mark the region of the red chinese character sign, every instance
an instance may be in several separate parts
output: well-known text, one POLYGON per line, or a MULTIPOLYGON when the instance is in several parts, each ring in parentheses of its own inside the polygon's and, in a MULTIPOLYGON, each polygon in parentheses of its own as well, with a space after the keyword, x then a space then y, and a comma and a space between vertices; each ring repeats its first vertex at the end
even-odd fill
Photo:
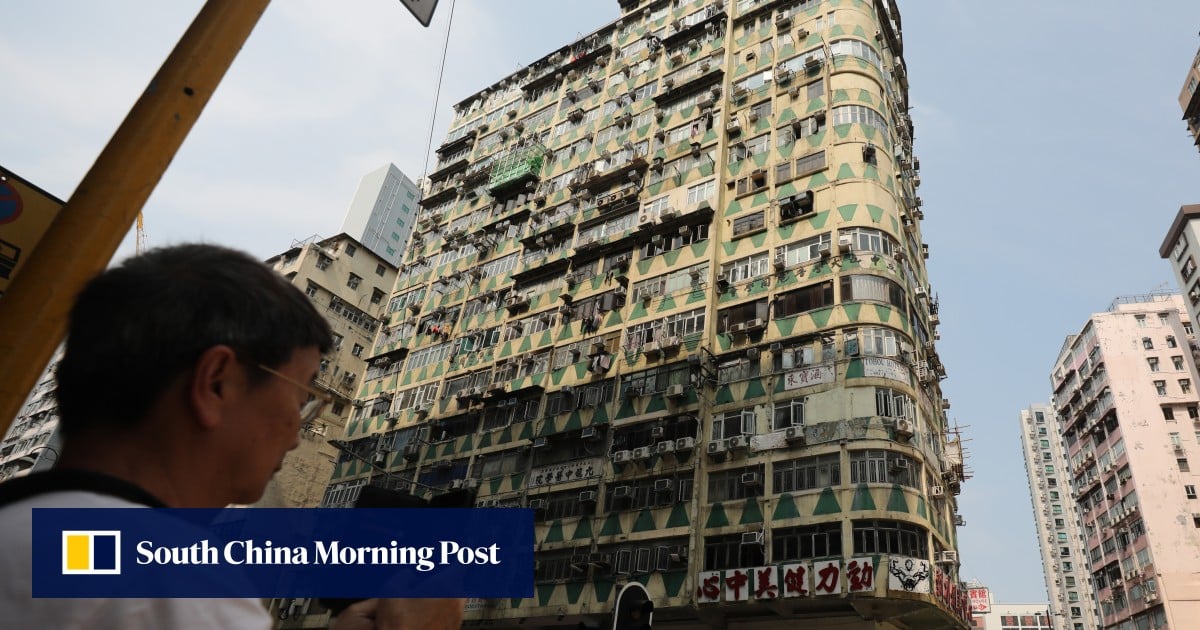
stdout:
POLYGON ((725 601, 732 602, 741 601, 745 601, 749 599, 751 589, 750 584, 750 569, 734 569, 725 571, 723 576, 725 585, 724 591, 725 601))
POLYGON ((795 564, 785 564, 780 567, 783 577, 783 597, 806 597, 811 595, 811 566, 807 563, 797 563, 795 564))
POLYGON ((758 567, 751 570, 752 576, 753 591, 752 595, 754 599, 774 599, 780 596, 780 592, 778 576, 778 568, 774 566, 767 566, 765 567, 758 567))
POLYGON ((814 584, 813 591, 815 595, 836 595, 842 593, 841 582, 841 562, 837 560, 813 562, 813 578, 814 584))
POLYGON ((972 588, 968 590, 968 595, 970 602, 970 607, 973 613, 985 614, 990 612, 991 608, 991 603, 989 589, 985 588, 972 588))
POLYGON ((872 558, 852 558, 847 565, 846 572, 847 590, 851 593, 874 592, 875 588, 875 578, 876 568, 872 558))
POLYGON ((697 586, 696 599, 698 603, 715 603, 721 600, 721 571, 706 571, 697 574, 697 586))

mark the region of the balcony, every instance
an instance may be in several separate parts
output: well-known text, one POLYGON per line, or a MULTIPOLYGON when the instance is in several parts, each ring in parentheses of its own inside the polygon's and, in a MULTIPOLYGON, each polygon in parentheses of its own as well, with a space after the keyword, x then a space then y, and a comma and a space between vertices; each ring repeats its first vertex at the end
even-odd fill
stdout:
POLYGON ((541 170, 546 150, 540 143, 533 142, 517 147, 493 160, 487 186, 488 191, 492 196, 498 198, 509 192, 517 190, 524 184, 533 184, 539 180, 541 170))

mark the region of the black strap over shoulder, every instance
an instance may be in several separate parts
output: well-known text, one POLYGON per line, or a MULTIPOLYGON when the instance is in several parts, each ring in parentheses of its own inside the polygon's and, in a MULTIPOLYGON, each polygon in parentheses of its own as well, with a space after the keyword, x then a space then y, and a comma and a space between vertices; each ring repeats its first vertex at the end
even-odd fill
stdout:
POLYGON ((105 474, 80 470, 55 469, 9 480, 0 484, 0 508, 28 498, 56 492, 73 491, 82 491, 111 496, 150 507, 160 508, 167 507, 163 502, 141 488, 129 482, 105 474))

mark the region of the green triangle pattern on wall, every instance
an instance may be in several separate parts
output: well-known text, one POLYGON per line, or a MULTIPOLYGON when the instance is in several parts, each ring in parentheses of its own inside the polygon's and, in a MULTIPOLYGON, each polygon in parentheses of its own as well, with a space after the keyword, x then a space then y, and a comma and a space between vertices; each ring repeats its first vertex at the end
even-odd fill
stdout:
POLYGON ((613 590, 614 582, 610 579, 598 579, 593 581, 593 585, 595 596, 597 602, 607 602, 613 590))
POLYGON ((842 309, 845 313, 849 321, 853 322, 857 322, 859 318, 862 304, 858 303, 846 303, 842 305, 842 309))
POLYGON ((595 408, 592 415, 590 425, 604 425, 609 423, 609 418, 606 405, 602 405, 595 408))
POLYGON ((743 400, 749 400, 765 396, 766 392, 761 378, 757 378, 748 379, 746 389, 743 395, 743 400))
POLYGON ((845 378, 848 379, 862 378, 865 374, 865 369, 861 359, 852 359, 848 362, 845 378))
POLYGON ((923 496, 918 496, 917 501, 917 513, 918 515, 927 519, 929 518, 926 501, 923 496))
POLYGON ((553 594, 557 584, 536 584, 536 594, 539 606, 547 606, 549 603, 553 594))
POLYGON ((669 516, 666 523, 666 528, 690 526, 690 521, 685 504, 681 503, 676 503, 669 516))
POLYGON ((890 320, 891 316, 891 308, 887 306, 879 305, 875 305, 876 313, 881 323, 886 323, 890 320))
POLYGON ((833 307, 825 307, 827 308, 818 309, 810 312, 810 316, 814 324, 818 328, 823 328, 827 326, 833 311, 833 307))
POLYGON ((847 204, 838 207, 837 209, 839 213, 844 221, 852 221, 858 208, 858 204, 847 204))
POLYGON ((668 597, 678 597, 687 575, 687 570, 665 571, 661 575, 665 591, 668 597))
POLYGON ((504 479, 503 477, 495 477, 489 480, 490 490, 492 495, 499 493, 504 479))
POLYGON ((532 423, 530 422, 525 422, 522 426, 518 439, 525 440, 532 440, 534 437, 532 423))
POLYGON ((600 532, 600 536, 607 536, 620 535, 624 533, 620 523, 619 514, 617 513, 610 513, 606 518, 600 532))
POLYGON ((579 540, 590 539, 594 536, 592 526, 592 518, 585 516, 578 521, 574 532, 571 538, 573 540, 579 540))
POLYGON ((859 483, 855 489, 851 509, 852 511, 865 510, 873 510, 877 509, 869 488, 866 483, 859 483))
POLYGON ((887 511, 908 513, 910 512, 904 492, 899 484, 893 484, 889 498, 887 511))
POLYGON ((758 503, 757 498, 753 497, 748 497, 744 505, 739 523, 743 525, 764 522, 762 511, 758 503))
POLYGON ((781 337, 788 337, 792 336, 798 317, 799 316, 792 316, 773 320, 772 321, 781 337))
POLYGON ((880 223, 884 212, 881 207, 870 204, 866 204, 866 207, 874 223, 880 223))
POLYGON ((652 531, 657 529, 653 516, 649 509, 642 509, 639 512, 632 526, 631 533, 635 533, 647 531, 652 531))
POLYGON ((710 508, 709 515, 705 527, 710 528, 729 526, 730 523, 722 503, 714 503, 710 508))
POLYGON ((837 180, 842 180, 853 179, 857 177, 852 168, 849 164, 845 163, 840 165, 837 176, 837 180))
POLYGON ((778 498, 776 506, 772 516, 772 520, 784 520, 799 517, 800 515, 793 498, 791 494, 783 494, 778 498))
POLYGON ((657 312, 662 313, 670 310, 675 308, 676 304, 674 298, 668 294, 661 299, 657 312))
POLYGON ((497 444, 505 444, 509 443, 513 441, 512 430, 511 426, 504 428, 501 432, 498 439, 497 444))
POLYGON ((824 515, 837 514, 841 512, 841 508, 833 489, 829 487, 825 487, 822 491, 820 496, 814 509, 813 516, 820 516, 824 515))
POLYGON ((514 473, 515 474, 510 475, 511 488, 520 488, 524 485, 525 474, 524 472, 514 473))
POLYGON ((548 530, 546 536, 543 540, 544 543, 559 542, 564 542, 563 532, 563 528, 561 520, 553 521, 548 530))
POLYGON ((721 385, 716 392, 714 400, 714 404, 718 405, 723 404, 731 403, 735 401, 730 388, 728 385, 721 385))
POLYGON ((577 604, 584 587, 587 583, 580 581, 575 582, 566 582, 565 587, 569 604, 577 604))

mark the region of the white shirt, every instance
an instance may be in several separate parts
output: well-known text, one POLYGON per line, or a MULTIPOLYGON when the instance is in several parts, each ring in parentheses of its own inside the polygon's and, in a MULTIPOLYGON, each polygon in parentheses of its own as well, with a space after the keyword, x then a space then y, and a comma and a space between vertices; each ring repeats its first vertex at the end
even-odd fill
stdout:
POLYGON ((61 630, 80 628, 119 628, 133 630, 217 628, 239 630, 263 630, 271 628, 272 620, 258 599, 62 599, 32 598, 32 509, 52 507, 93 508, 139 508, 144 506, 120 498, 83 491, 57 491, 33 496, 0 508, 0 600, 3 625, 12 628, 43 628, 61 630))

